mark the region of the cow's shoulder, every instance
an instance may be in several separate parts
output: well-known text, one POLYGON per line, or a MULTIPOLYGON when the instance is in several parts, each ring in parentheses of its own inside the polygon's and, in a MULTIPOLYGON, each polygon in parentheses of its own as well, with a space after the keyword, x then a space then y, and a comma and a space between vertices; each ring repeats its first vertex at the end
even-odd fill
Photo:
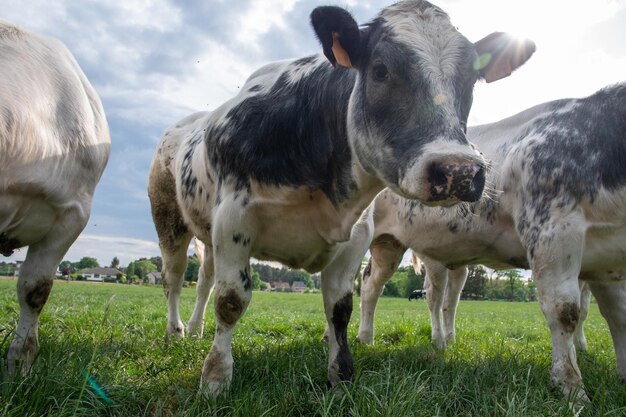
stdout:
POLYGON ((205 141, 210 162, 224 178, 231 177, 244 182, 251 180, 272 186, 311 187, 322 190, 332 199, 336 201, 346 197, 351 191, 350 163, 351 155, 348 143, 346 121, 348 99, 354 83, 354 73, 345 69, 333 69, 327 61, 320 56, 311 56, 292 61, 271 64, 258 70, 245 82, 237 96, 215 110, 205 134, 205 141))

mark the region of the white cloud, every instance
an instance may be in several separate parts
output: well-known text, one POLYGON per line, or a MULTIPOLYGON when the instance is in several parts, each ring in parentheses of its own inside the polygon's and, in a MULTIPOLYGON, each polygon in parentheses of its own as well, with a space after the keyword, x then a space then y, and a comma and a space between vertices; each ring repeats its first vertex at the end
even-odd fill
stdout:
POLYGON ((256 43, 259 37, 273 28, 282 29, 286 28, 285 18, 285 14, 294 8, 296 0, 266 0, 262 1, 252 1, 246 13, 242 14, 237 25, 234 25, 237 29, 233 31, 237 40, 242 44, 253 44, 257 49, 261 46, 256 43))

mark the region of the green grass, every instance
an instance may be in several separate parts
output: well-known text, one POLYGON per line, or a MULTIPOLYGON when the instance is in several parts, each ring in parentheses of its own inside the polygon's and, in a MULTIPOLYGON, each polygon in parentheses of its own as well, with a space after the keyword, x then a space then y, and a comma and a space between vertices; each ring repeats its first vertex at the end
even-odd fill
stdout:
MULTIPOLYGON (((10 377, 0 370, 0 416, 22 417, 59 416, 394 416, 537 416, 570 415, 567 402, 549 388, 550 336, 537 303, 461 302, 457 318, 457 343, 440 353, 430 345, 430 328, 425 301, 409 302, 404 299, 381 299, 376 318, 377 330, 373 347, 354 344, 358 326, 358 298, 349 331, 356 372, 355 382, 330 389, 326 383, 327 349, 321 338, 325 327, 321 295, 254 293, 251 305, 235 331, 233 346, 235 365, 233 383, 230 392, 212 400, 197 395, 203 359, 210 349, 214 326, 213 315, 209 313, 204 338, 165 342, 166 304, 161 288, 85 283, 56 282, 42 315, 40 329, 40 352, 30 379, 10 377), (100 395, 84 376, 89 375, 105 393, 100 395)), ((608 330, 594 303, 586 324, 589 352, 578 355, 587 390, 594 400, 579 414, 583 416, 626 416, 626 385, 617 378, 614 352, 608 330)), ((18 318, 15 281, 0 280, 0 355, 5 358, 18 318)), ((180 314, 188 318, 193 307, 194 290, 184 289, 180 314)))

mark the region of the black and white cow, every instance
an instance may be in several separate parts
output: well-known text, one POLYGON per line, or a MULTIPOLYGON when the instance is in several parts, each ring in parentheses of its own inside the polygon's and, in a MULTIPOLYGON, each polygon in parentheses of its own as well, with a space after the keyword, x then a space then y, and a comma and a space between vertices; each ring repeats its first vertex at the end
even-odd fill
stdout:
MULTIPOLYGON (((579 289, 579 282, 590 287, 611 330, 620 375, 626 378, 626 172, 623 157, 626 153, 626 83, 601 90, 588 98, 559 100, 539 105, 499 122, 468 129, 468 137, 493 164, 486 183, 491 190, 477 203, 449 208, 430 208, 386 190, 378 196, 373 205, 375 226, 370 273, 363 284, 359 338, 370 343, 373 336, 373 318, 376 301, 384 285, 399 263, 406 248, 412 248, 426 262, 429 278, 428 290, 433 315, 439 314, 443 305, 455 307, 465 279, 466 264, 483 264, 495 268, 530 267, 538 289, 539 301, 552 335, 552 380, 566 395, 579 388, 582 382, 574 346, 577 329, 579 347, 585 347, 582 325, 589 301, 589 293, 579 289)), ((445 347, 445 338, 454 336, 442 334, 441 318, 433 317, 433 342, 445 347)), ((442 325, 450 332, 454 329, 453 321, 442 325)), ((453 319, 455 312, 449 312, 448 320, 453 319)))
POLYGON ((422 289, 418 289, 413 291, 412 291, 408 298, 409 301, 414 300, 412 299, 418 300, 423 298, 426 297, 426 290, 422 289))
POLYGON ((353 367, 345 333, 352 309, 352 279, 360 264, 351 253, 365 251, 371 239, 372 219, 363 211, 386 185, 402 195, 441 206, 480 199, 485 177, 484 161, 465 138, 464 130, 472 100, 473 84, 482 77, 490 82, 508 75, 535 51, 532 41, 515 41, 499 32, 473 44, 457 31, 442 10, 425 1, 411 0, 391 5, 361 29, 347 11, 337 7, 319 7, 312 12, 311 21, 325 54, 270 64, 252 74, 238 95, 212 112, 195 113, 165 131, 152 164, 148 189, 163 258, 164 290, 168 300, 169 313, 167 331, 171 337, 185 334, 178 307, 188 244, 193 235, 206 243, 203 278, 198 284, 196 306, 187 331, 201 334, 208 295, 215 282, 216 332, 211 349, 204 363, 201 385, 211 395, 228 386, 232 375, 231 339, 234 327, 251 300, 249 258, 276 260, 290 267, 322 272, 322 290, 330 337, 328 377, 331 383, 352 378, 353 367))
POLYGON ((7 22, 0 21, 0 254, 10 256, 15 249, 28 246, 25 261, 21 269, 17 285, 20 315, 14 338, 8 352, 8 369, 12 374, 21 361, 23 374, 28 371, 36 353, 39 317, 51 289, 56 269, 67 251, 83 229, 89 218, 93 193, 107 163, 110 151, 109 131, 100 99, 71 54, 59 41, 27 32, 7 22))

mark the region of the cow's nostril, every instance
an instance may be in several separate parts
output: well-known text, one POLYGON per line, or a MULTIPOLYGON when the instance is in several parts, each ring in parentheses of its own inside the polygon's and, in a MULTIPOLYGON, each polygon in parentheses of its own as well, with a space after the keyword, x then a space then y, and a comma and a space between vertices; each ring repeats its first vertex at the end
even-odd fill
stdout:
POLYGON ((484 189, 485 183, 485 170, 481 165, 473 178, 471 185, 471 193, 474 197, 473 201, 477 201, 481 196, 484 189))
POLYGON ((444 166, 438 163, 432 163, 428 170, 428 180, 432 187, 444 187, 444 189, 448 187, 448 181, 447 174, 449 173, 449 169, 447 172, 444 166))

